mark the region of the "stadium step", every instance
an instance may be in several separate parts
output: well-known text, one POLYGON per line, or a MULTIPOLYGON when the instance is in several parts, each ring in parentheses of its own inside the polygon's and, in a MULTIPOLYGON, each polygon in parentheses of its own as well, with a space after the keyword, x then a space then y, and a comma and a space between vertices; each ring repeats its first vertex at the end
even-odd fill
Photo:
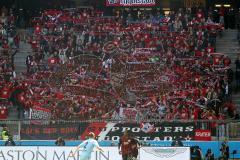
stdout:
MULTIPOLYGON (((232 66, 234 66, 234 63, 237 57, 237 55, 240 51, 240 45, 238 43, 237 39, 237 35, 238 31, 236 30, 227 30, 223 31, 223 36, 217 38, 216 47, 217 48, 216 52, 224 53, 225 54, 229 57, 230 57, 232 62, 232 66)), ((233 68, 234 70, 236 69, 234 68, 233 68)))
POLYGON ((17 75, 22 72, 25 72, 27 67, 26 66, 26 57, 31 54, 32 54, 32 52, 31 45, 27 43, 21 41, 20 44, 19 52, 16 54, 14 58, 15 58, 14 61, 15 61, 16 73, 17 75))
MULTIPOLYGON (((237 57, 238 53, 240 53, 240 46, 237 40, 237 30, 224 30, 222 38, 218 37, 217 40, 216 44, 217 52, 226 54, 231 60, 232 64, 231 65, 233 70, 235 71, 235 65, 234 63, 237 57)), ((237 106, 237 109, 240 113, 240 93, 237 93, 233 92, 232 98, 233 103, 237 106)), ((235 81, 233 84, 233 91, 235 90, 235 81)))
MULTIPOLYGON (((31 55, 32 50, 30 45, 21 41, 20 44, 19 51, 17 53, 14 57, 15 71, 17 76, 21 73, 26 71, 27 70, 26 63, 26 58, 30 53, 31 55)), ((8 119, 10 120, 14 120, 18 119, 18 113, 17 106, 14 106, 9 108, 9 112, 8 119)))
POLYGON ((18 118, 18 113, 17 106, 12 106, 14 107, 9 108, 9 112, 8 119, 10 120, 14 120, 18 119, 17 116, 18 118))

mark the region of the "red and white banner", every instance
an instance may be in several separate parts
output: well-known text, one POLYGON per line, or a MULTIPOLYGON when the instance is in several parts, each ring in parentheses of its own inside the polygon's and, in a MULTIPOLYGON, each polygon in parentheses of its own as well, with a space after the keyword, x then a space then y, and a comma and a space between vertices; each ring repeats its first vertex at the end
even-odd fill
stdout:
POLYGON ((131 6, 154 6, 156 5, 156 1, 154 0, 106 0, 106 6, 128 6, 126 7, 131 6))
MULTIPOLYGON (((105 122, 93 123, 82 122, 80 123, 71 123, 61 124, 63 123, 47 125, 37 124, 33 125, 23 124, 21 127, 21 139, 28 140, 35 140, 33 139, 44 140, 57 139, 58 137, 62 137, 65 139, 79 139, 83 140, 89 132, 94 132, 97 137, 99 141, 105 140, 110 141, 118 141, 125 131, 128 130, 129 134, 134 136, 140 141, 158 141, 162 140, 165 141, 169 141, 179 139, 193 140, 195 135, 195 123, 191 122, 178 122, 170 123, 172 122, 156 123, 152 124, 148 123, 141 123, 141 125, 136 123, 103 123, 105 122)), ((33 122, 38 121, 37 119, 33 122)))
POLYGON ((141 123, 140 125, 141 131, 143 131, 145 133, 150 133, 155 131, 154 125, 149 123, 141 123))
MULTIPOLYGON (((67 140, 72 139, 76 140, 79 139, 84 140, 89 132, 94 132, 100 142, 104 140, 108 141, 114 141, 114 142, 118 141, 125 131, 128 130, 129 134, 134 136, 140 141, 158 141, 162 140, 165 141, 169 141, 179 139, 193 140, 195 135, 195 123, 191 122, 178 122, 170 123, 172 122, 156 123, 152 124, 144 122, 140 124, 134 123, 114 123, 110 122, 106 123, 105 122, 93 123, 82 122, 80 123, 69 123, 63 124, 63 123, 47 125, 43 124, 34 124, 36 125, 22 124, 21 127, 21 139, 26 140, 33 140, 37 139, 40 140, 44 140, 57 139, 58 137, 62 137, 67 140)), ((33 122, 38 121, 37 119, 33 122)))
POLYGON ((31 110, 30 113, 30 117, 28 118, 37 120, 39 119, 42 119, 47 120, 51 118, 51 112, 50 110, 45 108, 39 107, 34 106, 31 110))
POLYGON ((199 129, 195 131, 195 140, 204 141, 211 141, 211 131, 209 130, 203 130, 199 129))

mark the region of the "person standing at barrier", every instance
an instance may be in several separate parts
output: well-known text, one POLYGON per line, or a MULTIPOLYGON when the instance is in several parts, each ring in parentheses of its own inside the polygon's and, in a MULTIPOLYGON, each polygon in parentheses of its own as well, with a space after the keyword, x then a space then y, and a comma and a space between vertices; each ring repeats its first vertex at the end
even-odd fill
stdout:
POLYGON ((9 136, 8 140, 5 142, 5 146, 16 146, 16 145, 12 137, 13 136, 9 136))
POLYGON ((208 149, 206 155, 205 156, 205 160, 214 160, 214 155, 211 150, 212 149, 208 149))
POLYGON ((103 152, 103 150, 99 145, 97 141, 95 139, 95 134, 92 132, 91 131, 88 135, 88 139, 84 141, 77 147, 75 151, 74 151, 72 156, 75 156, 76 152, 81 148, 83 149, 81 153, 80 154, 80 160, 90 160, 91 158, 91 154, 93 150, 95 147, 102 152, 103 152))
POLYGON ((171 146, 174 147, 183 147, 183 144, 181 140, 179 139, 175 139, 177 140, 172 141, 171 146))
POLYGON ((2 140, 7 141, 9 138, 9 131, 7 127, 3 127, 3 129, 1 133, 2 139, 2 140))
POLYGON ((227 141, 224 141, 222 144, 221 149, 220 149, 222 156, 221 154, 221 159, 226 160, 230 159, 229 158, 229 146, 227 145, 227 141))
POLYGON ((127 129, 124 133, 124 135, 120 138, 118 147, 119 151, 119 154, 123 155, 122 156, 122 160, 129 160, 130 158, 130 152, 131 154, 130 145, 131 139, 128 134, 127 129))
POLYGON ((203 158, 202 159, 203 155, 202 157, 202 152, 199 146, 195 146, 191 147, 191 160, 202 160, 203 158))
POLYGON ((60 146, 65 146, 65 142, 63 138, 61 137, 60 137, 55 141, 55 145, 60 146))

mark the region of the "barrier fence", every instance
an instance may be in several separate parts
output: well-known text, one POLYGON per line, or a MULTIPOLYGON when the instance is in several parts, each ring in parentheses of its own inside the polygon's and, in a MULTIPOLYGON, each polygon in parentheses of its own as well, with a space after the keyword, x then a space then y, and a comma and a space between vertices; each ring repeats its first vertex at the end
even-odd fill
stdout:
MULTIPOLYGON (((16 147, 4 147, 0 149, 1 153, 4 157, 3 159, 9 159, 11 158, 15 160, 40 160, 38 159, 47 160, 65 160, 69 159, 80 160, 83 158, 81 158, 82 150, 80 150, 72 156, 76 148, 74 147, 59 147, 53 146, 55 147, 38 146, 34 146, 28 147, 24 146, 18 147, 20 146, 16 147)), ((183 160, 190 160, 190 148, 188 147, 160 147, 162 148, 154 147, 141 147, 143 148, 139 149, 138 160, 145 160, 149 159, 154 160, 176 160, 174 159, 183 160), (171 152, 170 154, 167 152, 171 152)), ((96 150, 95 149, 92 153, 91 160, 120 160, 123 158, 122 157, 119 153, 118 147, 103 147, 103 152, 100 152, 96 150)))
MULTIPOLYGON (((80 141, 66 141, 66 146, 66 147, 64 147, 56 147, 55 142, 56 141, 28 141, 23 140, 21 141, 16 141, 16 147, 12 147, 4 146, 6 147, 1 147, 0 151, 0 155, 5 156, 7 156, 3 158, 1 157, 3 159, 8 157, 12 154, 12 155, 16 155, 20 150, 19 154, 23 154, 24 151, 27 147, 27 152, 31 152, 29 150, 33 151, 38 148, 50 150, 51 148, 54 150, 56 149, 56 153, 59 153, 58 150, 65 151, 69 150, 66 148, 73 148, 71 149, 75 150, 77 145, 78 145, 82 142, 80 141), (11 154, 6 154, 6 152, 11 152, 11 154), (8 150, 10 149, 11 151, 8 150)), ((194 146, 199 146, 201 149, 203 157, 207 152, 208 149, 211 149, 214 154, 215 158, 221 157, 221 152, 222 142, 220 141, 201 142, 199 141, 184 141, 183 143, 184 147, 187 147, 194 148, 194 146)), ((108 141, 99 141, 101 147, 105 150, 104 154, 108 157, 108 153, 110 156, 114 154, 115 158, 110 158, 112 160, 112 159, 117 160, 116 156, 117 157, 118 157, 122 156, 118 153, 117 144, 112 145, 112 142, 108 141)), ((229 147, 230 158, 236 159, 240 159, 240 152, 239 148, 240 142, 238 141, 231 141, 227 143, 229 147)), ((150 146, 142 146, 141 151, 143 151, 145 147, 146 148, 148 149, 155 148, 157 152, 160 149, 166 149, 166 147, 170 147, 171 145, 171 141, 162 141, 156 142, 151 141, 153 142, 149 142, 150 146)), ((140 160, 147 160, 143 158, 143 153, 140 153, 140 160)), ((4 141, 0 141, 0 146, 4 145, 4 141)), ((158 157, 159 159, 159 154, 163 154, 163 152, 158 152, 158 157)), ((41 153, 45 153, 45 151, 41 150, 41 153)), ((176 149, 176 147, 171 147, 172 149, 176 149)), ((43 154, 46 155, 45 158, 49 154, 43 154)), ((94 153, 92 153, 92 156, 94 156, 94 153)), ((161 157, 166 159, 166 157, 162 157, 163 155, 161 157)), ((65 160, 68 158, 62 158, 65 160)), ((30 153, 26 153, 24 154, 28 154, 30 153)), ((48 160, 50 159, 44 158, 48 160)))
POLYGON ((143 122, 125 121, 61 121, 28 120, 24 121, 0 121, 1 127, 7 126, 11 135, 13 136, 15 140, 54 140, 60 137, 69 140, 81 140, 86 138, 89 131, 94 132, 99 140, 105 140, 118 141, 120 136, 122 135, 125 130, 128 130, 130 135, 134 136, 141 140, 146 141, 173 140, 177 139, 188 140, 204 141, 221 140, 240 140, 240 121, 181 121, 147 121, 143 122))

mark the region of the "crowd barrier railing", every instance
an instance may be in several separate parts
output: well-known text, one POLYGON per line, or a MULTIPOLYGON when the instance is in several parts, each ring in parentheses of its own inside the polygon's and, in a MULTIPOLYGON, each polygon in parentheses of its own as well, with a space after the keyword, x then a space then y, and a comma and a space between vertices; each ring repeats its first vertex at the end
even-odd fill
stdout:
POLYGON ((15 120, 0 120, 0 127, 1 125, 0 132, 5 125, 9 130, 10 134, 14 137, 15 140, 53 140, 59 137, 62 137, 66 139, 73 140, 84 139, 87 133, 88 132, 93 131, 99 136, 100 140, 111 140, 113 141, 118 140, 121 135, 125 130, 129 130, 132 135, 138 137, 142 140, 173 140, 177 139, 190 140, 201 140, 205 141, 222 140, 240 140, 240 120, 228 120, 220 121, 214 120, 210 121, 204 120, 191 121, 175 120, 171 121, 151 120, 138 121, 130 120, 98 120, 76 121, 54 120, 21 120, 23 121, 15 120))

